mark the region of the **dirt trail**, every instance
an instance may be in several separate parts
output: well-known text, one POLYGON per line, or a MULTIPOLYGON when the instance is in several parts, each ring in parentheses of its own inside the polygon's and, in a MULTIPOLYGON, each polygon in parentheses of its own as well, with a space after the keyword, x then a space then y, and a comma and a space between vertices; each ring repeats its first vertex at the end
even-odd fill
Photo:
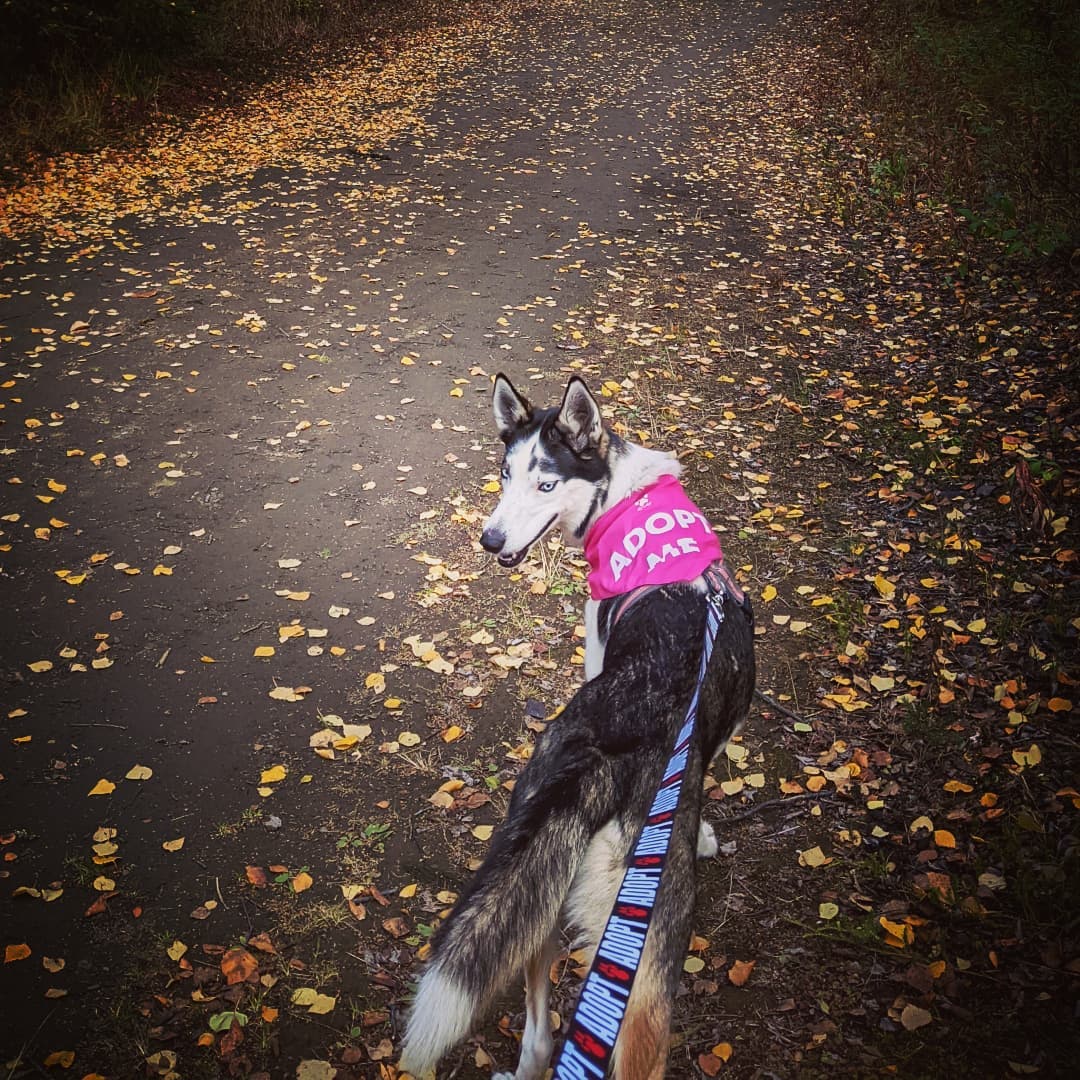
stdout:
MULTIPOLYGON (((664 244, 699 266, 708 253, 673 241, 670 205, 687 201, 664 157, 691 134, 685 104, 692 81, 775 24, 781 5, 721 16, 710 6, 611 4, 590 10, 518 8, 486 31, 439 36, 444 81, 388 142, 376 126, 358 153, 347 123, 363 110, 363 94, 322 124, 339 135, 320 170, 317 144, 298 167, 241 171, 181 200, 158 199, 134 217, 108 221, 91 214, 64 219, 74 242, 9 241, 5 287, 4 528, 6 725, 19 744, 6 753, 3 829, 15 835, 5 876, 13 888, 63 882, 58 899, 6 898, 5 941, 29 944, 31 959, 5 968, 5 1062, 23 1055, 18 1075, 55 1051, 76 1050, 78 1068, 112 1075, 143 1069, 138 1057, 173 1048, 182 1074, 214 1069, 214 1051, 196 1049, 185 1021, 146 1016, 146 991, 177 992, 157 976, 175 939, 187 943, 198 976, 202 942, 226 945, 283 923, 317 934, 312 908, 332 924, 350 917, 338 887, 354 874, 388 894, 416 880, 444 887, 461 876, 440 836, 410 845, 411 824, 438 783, 416 778, 505 767, 498 744, 523 734, 520 692, 468 637, 486 626, 498 646, 525 637, 519 585, 494 576, 470 545, 492 468, 487 373, 503 368, 542 399, 558 393, 562 347, 579 347, 567 317, 577 303, 664 244), (307 893, 262 905, 245 878, 245 865, 306 867, 316 882, 307 893), (372 728, 362 745, 321 761, 307 744, 326 714, 372 728), (452 676, 409 666, 408 633, 438 642, 452 676), (408 765, 378 748, 405 730, 422 738, 408 765), (265 799, 256 793, 261 772, 283 763, 289 774, 265 799), (467 736, 450 745, 435 737, 466 706, 467 736), (276 687, 310 687, 295 704, 267 697, 276 687), (153 770, 148 781, 123 779, 136 764, 153 770), (205 901, 218 902, 205 923, 190 919, 205 901), (109 895, 104 914, 84 917, 98 895, 109 895), (117 786, 109 795, 87 797, 101 778, 117 786), (66 960, 59 975, 42 968, 42 956, 66 960), (364 689, 369 673, 383 674, 386 690, 364 689), (278 637, 287 625, 305 627, 306 636, 278 637), (514 627, 503 625, 507 605, 519 607, 514 627)), ((242 1051, 282 1076, 388 999, 365 983, 369 966, 342 954, 330 958, 339 1005, 313 1022, 284 999, 278 1023, 249 1027, 242 1051)), ((561 666, 574 650, 581 595, 568 599, 551 647, 561 666)), ((306 121, 284 109, 273 119, 287 133, 306 121)), ((497 821, 499 806, 482 806, 475 821, 497 821)))
MULTIPOLYGON (((725 856, 703 869, 699 927, 678 1008, 670 1075, 938 1075, 954 1037, 967 1038, 972 1076, 1003 1060, 951 1004, 958 972, 944 946, 883 941, 879 921, 927 918, 901 902, 884 835, 907 845, 906 806, 872 816, 913 775, 892 700, 861 717, 848 671, 860 670, 865 598, 830 593, 881 521, 862 493, 851 440, 806 427, 851 404, 831 368, 867 327, 843 307, 859 273, 894 273, 911 295, 949 289, 884 232, 849 234, 837 222, 821 158, 784 159, 814 110, 800 96, 816 77, 817 47, 836 27, 797 4, 603 3, 474 5, 298 83, 268 87, 243 108, 208 116, 136 153, 69 160, 6 202, 0 417, 3 756, 0 821, 5 1000, 0 1059, 26 1077, 74 1056, 76 1075, 289 1076, 307 1059, 312 1076, 390 1076, 402 1012, 427 936, 478 858, 535 735, 581 675, 582 566, 554 544, 510 576, 483 558, 475 539, 497 489, 488 377, 502 369, 538 401, 556 398, 570 369, 585 373, 630 437, 683 452, 695 494, 722 529, 729 556, 763 602, 760 684, 784 706, 756 712, 742 742, 713 772, 709 816, 727 820, 725 856), (921 962, 948 956, 938 1001, 921 962), (923 1004, 943 1022, 908 1025, 923 1004)), ((522 1005, 514 994, 450 1064, 464 1077, 511 1065, 522 1005)), ((1008 1029, 1010 1061, 1042 1060, 1018 1022, 1008 1029)), ((564 959, 555 1003, 564 1012, 577 987, 574 956, 564 959)), ((1024 1003, 1052 1029, 1065 1005, 1042 1006, 1023 983, 1024 1003)), ((994 978, 982 942, 975 976, 994 978)))

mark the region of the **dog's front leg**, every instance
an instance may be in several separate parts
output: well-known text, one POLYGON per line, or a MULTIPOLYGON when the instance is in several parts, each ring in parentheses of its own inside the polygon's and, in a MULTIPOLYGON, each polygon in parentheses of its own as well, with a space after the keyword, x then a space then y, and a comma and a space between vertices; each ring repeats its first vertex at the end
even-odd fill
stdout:
POLYGON ((586 680, 590 681, 600 674, 603 669, 603 664, 606 645, 606 640, 601 638, 599 624, 599 614, 600 602, 591 598, 586 601, 584 610, 586 633, 585 656, 585 672, 586 680))
POLYGON ((713 826, 702 818, 699 822, 699 828, 697 842, 697 858, 712 858, 718 853, 719 847, 713 826))

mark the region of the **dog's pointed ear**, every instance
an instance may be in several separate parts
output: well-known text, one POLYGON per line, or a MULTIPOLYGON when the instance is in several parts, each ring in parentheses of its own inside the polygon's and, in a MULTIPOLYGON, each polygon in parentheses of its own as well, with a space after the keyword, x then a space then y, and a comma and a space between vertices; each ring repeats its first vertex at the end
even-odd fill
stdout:
POLYGON ((601 412, 598 404, 583 381, 575 375, 568 384, 554 425, 574 452, 580 454, 599 448, 604 436, 601 412))
POLYGON ((504 442, 509 442, 514 433, 532 419, 533 410, 528 400, 518 393, 504 374, 498 373, 494 382, 492 403, 495 420, 499 434, 504 442))

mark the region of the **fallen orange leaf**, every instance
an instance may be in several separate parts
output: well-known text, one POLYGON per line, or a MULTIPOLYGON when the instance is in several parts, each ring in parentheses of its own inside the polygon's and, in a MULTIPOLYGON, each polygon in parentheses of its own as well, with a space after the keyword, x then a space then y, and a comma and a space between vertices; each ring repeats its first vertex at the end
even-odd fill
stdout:
POLYGON ((756 961, 746 961, 736 960, 728 972, 728 979, 734 986, 741 987, 747 982, 756 964, 756 961))
POLYGON ((252 954, 242 947, 234 947, 225 953, 221 961, 221 969, 226 979, 227 984, 232 985, 247 981, 258 972, 258 962, 252 954))

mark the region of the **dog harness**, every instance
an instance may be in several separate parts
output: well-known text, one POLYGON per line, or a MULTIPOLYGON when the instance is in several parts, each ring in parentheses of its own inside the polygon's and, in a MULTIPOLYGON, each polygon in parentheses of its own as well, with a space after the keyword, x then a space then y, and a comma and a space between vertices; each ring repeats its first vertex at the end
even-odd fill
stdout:
POLYGON ((693 580, 723 557, 720 543, 708 520, 689 498, 677 477, 666 474, 655 483, 623 499, 601 515, 587 532, 584 551, 590 566, 588 581, 592 599, 601 600, 623 595, 639 588, 693 580))
MULTIPOLYGON (((640 961, 667 857, 683 783, 700 695, 719 628, 724 619, 724 599, 730 594, 746 607, 744 601, 727 587, 731 577, 719 562, 707 568, 704 576, 709 589, 702 656, 692 699, 641 833, 630 856, 620 888, 582 989, 555 1067, 552 1080, 602 1080, 608 1070, 640 961)), ((645 586, 628 599, 630 603, 655 586, 645 586)), ((615 612, 609 625, 625 610, 624 606, 615 612)))

